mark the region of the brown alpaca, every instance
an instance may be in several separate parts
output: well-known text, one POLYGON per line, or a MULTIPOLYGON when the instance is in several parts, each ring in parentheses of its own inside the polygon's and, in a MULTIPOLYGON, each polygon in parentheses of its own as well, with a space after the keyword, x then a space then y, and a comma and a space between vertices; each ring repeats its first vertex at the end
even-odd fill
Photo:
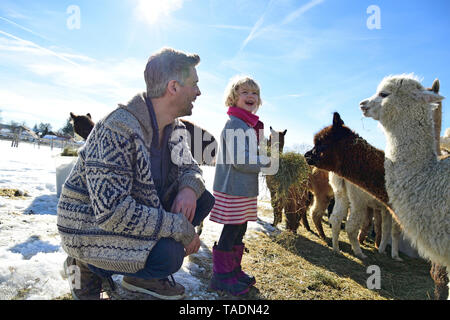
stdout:
POLYGON ((385 187, 384 158, 384 152, 372 146, 349 128, 345 126, 338 113, 334 113, 333 124, 323 129, 316 134, 314 138, 314 148, 306 153, 305 157, 308 163, 324 170, 332 171, 360 187, 388 207, 392 211, 388 203, 388 196, 385 187))
POLYGON ((198 163, 201 165, 215 166, 215 157, 218 144, 213 135, 212 135, 206 130, 201 128, 193 123, 183 119, 180 119, 186 127, 190 135, 188 142, 190 148, 193 156, 198 163), (199 145, 194 142, 196 141, 201 142, 201 148, 195 147, 199 145))
MULTIPOLYGON (((275 226, 282 220, 282 213, 284 208, 286 219, 286 229, 295 233, 300 225, 300 220, 305 228, 309 231, 311 231, 307 217, 307 210, 311 203, 311 196, 307 189, 301 188, 295 185, 289 186, 287 199, 280 199, 277 195, 275 183, 272 176, 268 175, 266 178, 266 182, 271 195, 271 202, 274 213, 274 221, 272 225, 275 226)), ((270 146, 272 142, 272 138, 273 134, 278 134, 279 138, 279 149, 280 155, 283 151, 287 129, 286 131, 280 132, 276 132, 271 128, 271 134, 269 138, 268 145, 270 146)))
MULTIPOLYGON (((215 157, 217 146, 217 142, 214 137, 209 132, 186 120, 180 119, 185 126, 190 135, 190 139, 187 141, 192 151, 194 159, 201 165, 215 165, 215 157), (195 141, 197 140, 201 141, 201 153, 197 152, 195 141)), ((73 121, 74 132, 76 133, 86 140, 95 125, 89 113, 85 116, 78 116, 70 112, 70 115, 73 121)))

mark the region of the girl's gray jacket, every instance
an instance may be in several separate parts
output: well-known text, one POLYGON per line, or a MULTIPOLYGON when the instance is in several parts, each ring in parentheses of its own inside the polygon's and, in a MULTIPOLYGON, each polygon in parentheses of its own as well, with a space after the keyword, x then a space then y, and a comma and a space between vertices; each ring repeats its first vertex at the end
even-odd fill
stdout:
POLYGON ((213 190, 235 196, 254 197, 258 195, 259 186, 258 185, 258 175, 262 168, 270 165, 270 159, 263 155, 259 155, 256 134, 255 130, 240 119, 234 116, 229 116, 230 119, 227 121, 220 137, 219 149, 216 162, 216 168, 214 180, 213 190))

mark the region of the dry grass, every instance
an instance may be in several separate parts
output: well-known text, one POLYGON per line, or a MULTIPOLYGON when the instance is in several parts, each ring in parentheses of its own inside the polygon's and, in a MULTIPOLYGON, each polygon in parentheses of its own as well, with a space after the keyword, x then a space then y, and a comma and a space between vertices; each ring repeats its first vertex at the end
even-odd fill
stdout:
POLYGON ((6 188, 0 188, 0 197, 7 197, 11 199, 24 199, 29 196, 27 192, 16 189, 6 188))
MULTIPOLYGON (((389 254, 383 256, 377 252, 372 241, 361 247, 368 258, 363 261, 353 256, 345 231, 340 234, 341 255, 335 253, 316 235, 311 233, 300 227, 297 234, 286 231, 271 236, 261 233, 256 237, 250 237, 245 241, 250 253, 245 254, 243 260, 243 268, 257 279, 256 290, 252 291, 247 298, 252 299, 291 300, 381 300, 387 299, 404 300, 429 300, 433 297, 434 284, 429 274, 430 264, 420 259, 413 259, 403 255, 404 262, 398 262, 391 259, 389 254), (367 288, 367 280, 371 274, 366 273, 369 265, 378 265, 381 270, 381 290, 371 290, 367 288)), ((331 230, 325 226, 326 236, 331 237, 331 230)))

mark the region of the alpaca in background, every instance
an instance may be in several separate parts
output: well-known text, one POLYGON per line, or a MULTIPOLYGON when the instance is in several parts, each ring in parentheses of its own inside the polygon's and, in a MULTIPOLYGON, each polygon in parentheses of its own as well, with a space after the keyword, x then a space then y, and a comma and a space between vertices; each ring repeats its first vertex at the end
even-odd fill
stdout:
MULTIPOLYGON (((286 217, 286 229, 295 233, 299 226, 301 221, 304 227, 309 231, 311 231, 307 217, 307 210, 311 203, 311 197, 308 190, 299 191, 295 185, 290 186, 287 191, 287 195, 285 199, 282 199, 277 193, 277 187, 274 176, 270 175, 265 176, 267 186, 271 196, 271 202, 274 214, 274 220, 272 226, 275 226, 281 222, 283 209, 286 217)), ((279 154, 283 152, 287 130, 280 132, 276 132, 270 126, 271 133, 269 137, 268 144, 269 148, 272 144, 274 135, 278 134, 279 154)))
POLYGON ((378 248, 380 253, 384 253, 390 237, 392 227, 392 250, 391 252, 392 258, 398 261, 403 261, 399 256, 398 249, 401 231, 397 224, 391 225, 391 218, 384 205, 375 199, 359 187, 331 172, 329 175, 329 180, 335 195, 335 206, 329 220, 332 227, 332 240, 333 250, 338 253, 340 252, 338 240, 342 221, 346 218, 345 228, 354 254, 360 258, 367 258, 362 252, 358 238, 358 233, 363 226, 366 220, 369 209, 381 212, 382 220, 382 228, 377 232, 381 234, 381 243, 378 248), (348 214, 349 208, 351 212, 348 214))
MULTIPOLYGON (((320 238, 326 242, 329 241, 328 240, 323 230, 322 222, 322 218, 329 206, 330 202, 333 197, 333 191, 328 181, 328 172, 314 167, 313 166, 306 187, 313 197, 313 201, 310 210, 311 216, 320 238)), ((276 226, 282 219, 282 212, 283 208, 276 194, 276 189, 271 177, 267 175, 266 182, 271 195, 271 201, 274 212, 274 221, 273 226, 276 226)), ((301 219, 305 227, 310 231, 307 219, 307 215, 305 210, 301 210, 301 214, 297 216, 290 214, 290 210, 288 210, 287 220, 293 220, 292 223, 287 223, 293 227, 288 229, 297 228, 300 223, 294 219, 301 219)), ((271 134, 269 137, 269 146, 271 146, 273 134, 278 134, 279 138, 279 149, 280 155, 283 151, 287 130, 277 132, 270 126, 271 134)), ((311 202, 310 194, 306 200, 305 195, 298 195, 292 194, 291 197, 296 197, 300 200, 299 207, 305 207, 307 210, 311 202)))
POLYGON ((92 120, 90 113, 88 113, 85 115, 80 115, 80 116, 73 114, 75 113, 70 112, 70 115, 72 120, 74 132, 84 139, 84 140, 88 140, 87 139, 94 126, 94 122, 92 120))
POLYGON ((370 117, 379 121, 383 127, 387 139, 386 154, 384 165, 386 174, 386 189, 393 208, 407 236, 418 249, 420 254, 434 262, 450 267, 450 158, 439 160, 436 153, 433 117, 433 104, 441 101, 443 97, 436 93, 426 90, 413 75, 387 76, 379 85, 376 94, 360 103, 361 109, 366 117, 370 117))
MULTIPOLYGON (((198 126, 193 123, 183 119, 180 119, 185 126, 189 134, 188 144, 191 150, 193 156, 199 165, 207 165, 214 166, 217 147, 217 142, 213 135, 206 130, 198 126), (199 146, 201 142, 201 148, 199 146)), ((73 124, 74 132, 80 136, 86 141, 95 124, 92 120, 90 113, 86 115, 78 116, 71 112, 70 113, 73 124)))

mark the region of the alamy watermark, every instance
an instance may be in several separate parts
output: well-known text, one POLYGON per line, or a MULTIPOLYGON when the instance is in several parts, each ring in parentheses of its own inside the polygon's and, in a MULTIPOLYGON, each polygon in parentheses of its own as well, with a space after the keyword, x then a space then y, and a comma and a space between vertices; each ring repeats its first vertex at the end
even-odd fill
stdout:
POLYGON ((375 265, 370 265, 367 269, 367 274, 371 274, 370 275, 366 282, 367 286, 367 288, 372 290, 377 289, 377 290, 381 289, 381 270, 379 266, 375 265))
POLYGON ((208 163, 212 163, 214 159, 216 164, 247 165, 259 165, 263 174, 268 175, 272 175, 276 174, 279 168, 279 134, 272 133, 272 138, 270 148, 268 145, 262 129, 259 133, 260 143, 258 149, 257 137, 254 129, 251 128, 245 131, 242 129, 226 129, 219 144, 210 144, 202 151, 202 146, 204 141, 211 141, 212 137, 207 134, 202 134, 202 130, 194 130, 194 147, 192 151, 189 147, 187 141, 191 141, 191 137, 189 131, 185 129, 175 129, 171 138, 175 145, 171 153, 171 159, 174 164, 181 165, 192 164, 195 157, 197 159, 202 158, 208 163), (224 144, 217 150, 216 150, 220 144, 224 144), (220 150, 224 147, 227 152, 220 150))
POLYGON ((81 11, 79 6, 75 5, 71 5, 67 7, 66 12, 69 16, 66 21, 67 28, 70 30, 79 30, 81 27, 81 11))
POLYGON ((367 9, 366 13, 370 15, 366 23, 368 29, 370 30, 377 29, 381 29, 381 10, 379 6, 375 5, 370 5, 367 9))

